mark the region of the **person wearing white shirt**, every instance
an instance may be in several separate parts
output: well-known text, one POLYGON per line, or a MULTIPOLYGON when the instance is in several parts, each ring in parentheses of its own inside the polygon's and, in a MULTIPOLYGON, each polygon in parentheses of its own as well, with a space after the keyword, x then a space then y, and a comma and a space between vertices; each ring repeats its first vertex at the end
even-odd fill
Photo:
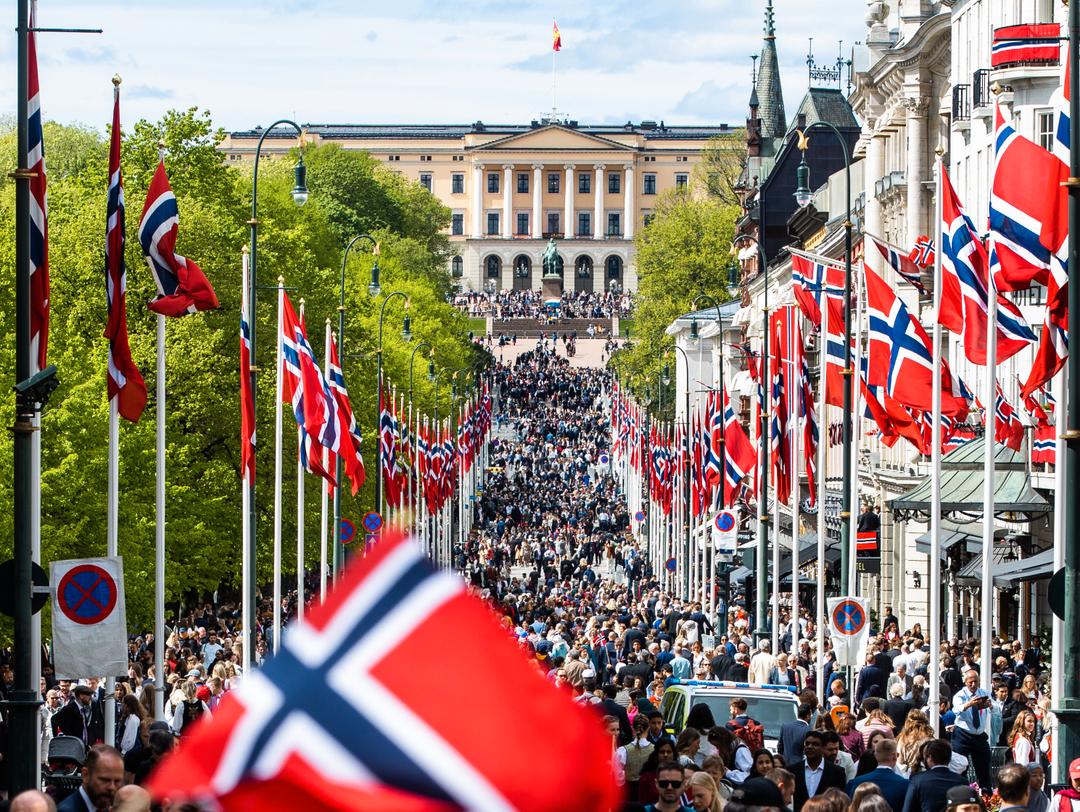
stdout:
POLYGON ((749 683, 766 684, 768 680, 770 673, 776 664, 776 658, 772 655, 770 641, 763 639, 759 645, 759 651, 751 659, 748 667, 749 683))
POLYGON ((973 668, 964 673, 964 686, 953 698, 953 707, 956 717, 952 738, 953 751, 967 757, 974 768, 979 786, 989 788, 991 784, 990 768, 991 756, 988 733, 990 729, 991 701, 989 694, 978 687, 979 675, 973 668))

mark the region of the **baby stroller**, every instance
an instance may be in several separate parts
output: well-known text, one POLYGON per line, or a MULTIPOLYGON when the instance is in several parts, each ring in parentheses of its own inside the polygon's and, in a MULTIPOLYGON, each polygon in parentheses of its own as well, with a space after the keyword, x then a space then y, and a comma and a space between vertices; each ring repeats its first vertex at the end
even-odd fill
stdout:
POLYGON ((81 769, 85 761, 86 748, 83 742, 77 737, 62 735, 54 737, 50 742, 43 777, 44 791, 59 805, 64 799, 78 790, 82 783, 81 769))

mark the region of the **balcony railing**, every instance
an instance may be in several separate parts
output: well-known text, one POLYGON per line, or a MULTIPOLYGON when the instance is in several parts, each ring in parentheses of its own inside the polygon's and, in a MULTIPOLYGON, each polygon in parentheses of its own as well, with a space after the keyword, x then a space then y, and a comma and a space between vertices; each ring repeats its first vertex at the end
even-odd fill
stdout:
POLYGON ((991 95, 989 89, 989 83, 990 69, 980 69, 973 72, 972 85, 972 93, 971 100, 973 109, 990 105, 992 101, 991 95))
POLYGON ((970 119, 971 111, 970 90, 970 86, 966 84, 952 86, 952 119, 955 121, 965 121, 970 119))

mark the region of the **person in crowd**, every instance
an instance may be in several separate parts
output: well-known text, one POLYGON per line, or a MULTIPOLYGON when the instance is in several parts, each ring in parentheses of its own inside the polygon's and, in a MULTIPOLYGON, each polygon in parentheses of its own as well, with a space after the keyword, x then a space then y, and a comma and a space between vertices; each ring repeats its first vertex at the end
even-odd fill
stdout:
POLYGON ((757 751, 752 754, 753 764, 750 776, 763 777, 773 768, 773 759, 771 751, 763 748, 757 751))
POLYGON ((810 729, 810 721, 813 716, 815 709, 814 705, 805 701, 800 703, 798 707, 796 720, 782 723, 778 740, 778 753, 791 761, 796 761, 802 758, 802 740, 810 729))
POLYGON ((1068 786, 1055 793, 1050 800, 1050 812, 1080 812, 1080 757, 1072 760, 1068 767, 1068 786))
POLYGON ((685 780, 683 768, 675 762, 667 762, 659 765, 655 781, 658 797, 656 801, 645 807, 646 812, 694 812, 693 808, 682 803, 681 798, 685 780))
POLYGON ((1037 721, 1033 712, 1026 710, 1019 712, 1008 736, 1011 760, 1018 764, 1025 765, 1037 760, 1037 749, 1035 741, 1037 721))
POLYGON ((978 671, 970 669, 964 673, 964 685, 953 698, 952 706, 956 716, 952 739, 952 750, 967 757, 975 769, 978 783, 981 788, 989 788, 991 784, 990 768, 991 758, 989 739, 989 724, 991 701, 988 692, 980 688, 978 671))
POLYGON ((58 807, 58 812, 110 812, 116 792, 123 785, 124 775, 123 759, 119 751, 110 745, 96 744, 89 749, 81 771, 82 782, 78 790, 66 798, 58 807))
POLYGON ((998 769, 996 777, 997 791, 1001 799, 1001 805, 998 812, 1026 812, 1030 791, 1030 773, 1024 764, 1010 763, 998 769))
POLYGON ((697 812, 722 812, 723 806, 723 801, 716 783, 710 775, 702 770, 693 774, 687 783, 687 788, 692 800, 693 809, 697 812))
POLYGON ((829 788, 844 789, 848 782, 843 768, 825 759, 825 741, 821 732, 811 730, 807 733, 803 740, 804 756, 802 762, 794 764, 792 771, 795 777, 794 812, 800 812, 809 799, 824 793, 829 788))
POLYGON ((875 741, 873 754, 878 766, 873 770, 857 777, 848 783, 846 790, 848 794, 853 796, 857 787, 867 784, 875 785, 893 812, 901 812, 907 792, 909 781, 895 771, 897 759, 897 744, 895 740, 881 737, 875 741))
POLYGON ((1048 796, 1045 791, 1045 773, 1041 764, 1036 761, 1027 765, 1030 778, 1028 799, 1027 812, 1048 812, 1050 806, 1048 796))
POLYGON ((925 769, 911 777, 901 812, 937 812, 947 806, 946 794, 951 788, 959 786, 968 787, 965 778, 950 769, 953 753, 951 745, 945 739, 931 739, 924 744, 922 758, 925 769))

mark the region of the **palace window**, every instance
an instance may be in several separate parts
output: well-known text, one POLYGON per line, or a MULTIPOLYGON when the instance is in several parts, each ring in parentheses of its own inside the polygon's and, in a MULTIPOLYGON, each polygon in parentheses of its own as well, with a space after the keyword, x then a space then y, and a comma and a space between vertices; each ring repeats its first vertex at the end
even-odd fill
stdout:
POLYGON ((463 235, 463 220, 464 216, 463 213, 452 213, 452 235, 463 235))
POLYGON ((432 175, 429 173, 422 173, 419 179, 421 184, 427 191, 431 192, 432 188, 432 175))
POLYGON ((616 194, 621 192, 621 173, 608 173, 608 192, 612 194, 616 194))
POLYGON ((1053 111, 1037 111, 1036 116, 1036 141, 1044 150, 1053 151, 1054 142, 1055 114, 1053 111))
POLYGON ((464 174, 458 173, 452 174, 452 194, 460 194, 464 193, 464 174))
POLYGON ((591 192, 591 175, 588 173, 580 173, 578 176, 578 192, 582 194, 587 194, 591 192))
POLYGON ((547 231, 551 234, 555 234, 560 233, 560 214, 557 212, 549 212, 547 216, 547 222, 548 226, 547 231))
POLYGON ((656 195, 656 175, 652 173, 643 174, 643 194, 648 195, 656 195))
POLYGON ((621 226, 621 215, 617 212, 609 212, 607 216, 607 236, 612 236, 616 237, 622 235, 621 226))
POLYGON ((578 221, 577 236, 591 236, 591 215, 587 212, 580 212, 578 215, 578 221))
POLYGON ((487 178, 487 191, 490 193, 498 193, 500 189, 500 177, 498 173, 488 173, 487 178))
POLYGON ((517 193, 529 193, 529 177, 528 173, 517 173, 517 193))
POLYGON ((487 212, 487 235, 496 236, 500 233, 499 224, 499 212, 487 212))
POLYGON ((558 173, 549 173, 547 179, 548 193, 559 193, 560 189, 560 181, 561 175, 558 173))
POLYGON ((524 212, 517 213, 517 223, 516 234, 519 235, 524 236, 529 234, 529 214, 524 212))
POLYGON ((675 179, 676 190, 685 190, 688 185, 688 174, 676 174, 675 179))

